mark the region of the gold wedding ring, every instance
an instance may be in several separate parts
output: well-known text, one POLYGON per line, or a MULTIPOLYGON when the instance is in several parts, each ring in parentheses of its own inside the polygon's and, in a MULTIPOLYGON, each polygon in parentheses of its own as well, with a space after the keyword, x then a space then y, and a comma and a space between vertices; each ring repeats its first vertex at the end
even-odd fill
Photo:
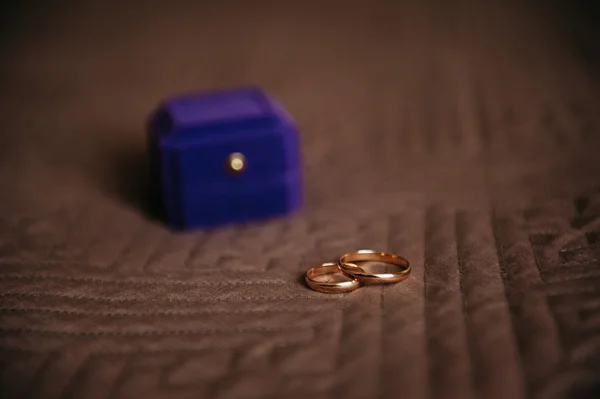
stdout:
POLYGON ((333 262, 326 262, 328 263, 323 263, 308 270, 305 276, 305 281, 310 288, 316 291, 324 293, 342 293, 354 291, 360 286, 360 282, 355 278, 343 273, 338 264, 333 262), (329 274, 336 274, 344 277, 345 281, 322 281, 316 278, 320 276, 324 276, 329 274))
POLYGON ((394 283, 402 281, 407 278, 410 272, 410 265, 407 260, 395 254, 375 251, 371 250, 358 250, 358 251, 344 255, 339 259, 339 266, 344 273, 362 282, 370 284, 375 283, 394 283), (369 273, 359 266, 352 262, 371 261, 390 264, 398 266, 400 270, 392 273, 369 273))

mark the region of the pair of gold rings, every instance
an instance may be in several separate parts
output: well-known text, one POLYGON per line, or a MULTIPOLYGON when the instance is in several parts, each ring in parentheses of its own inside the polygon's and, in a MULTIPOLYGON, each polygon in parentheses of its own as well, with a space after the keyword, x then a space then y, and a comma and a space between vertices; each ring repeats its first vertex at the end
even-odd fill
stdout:
POLYGON ((405 280, 409 275, 411 269, 410 264, 407 260, 395 254, 370 250, 358 250, 358 251, 343 255, 337 262, 331 262, 323 263, 308 270, 305 276, 305 281, 310 288, 316 291, 326 293, 342 293, 354 291, 362 285, 360 284, 396 283, 405 280), (363 268, 352 262, 364 262, 366 261, 377 262, 395 265, 400 270, 390 273, 369 273, 363 268), (342 279, 342 281, 332 281, 335 274, 337 276, 336 280, 342 279), (328 280, 322 278, 328 275, 332 276, 328 280))

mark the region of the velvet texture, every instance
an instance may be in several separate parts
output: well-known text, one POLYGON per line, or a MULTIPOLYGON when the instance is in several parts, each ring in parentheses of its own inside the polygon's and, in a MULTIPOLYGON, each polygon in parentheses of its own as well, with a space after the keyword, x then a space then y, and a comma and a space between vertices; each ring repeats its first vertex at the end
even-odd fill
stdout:
POLYGON ((167 222, 171 227, 182 229, 212 228, 285 216, 299 209, 302 203, 302 167, 299 136, 296 125, 287 112, 258 87, 238 87, 203 93, 182 95, 168 100, 153 114, 148 131, 152 186, 159 186, 159 194, 167 222), (239 152, 244 158, 243 171, 234 174, 228 167, 228 156, 239 152))

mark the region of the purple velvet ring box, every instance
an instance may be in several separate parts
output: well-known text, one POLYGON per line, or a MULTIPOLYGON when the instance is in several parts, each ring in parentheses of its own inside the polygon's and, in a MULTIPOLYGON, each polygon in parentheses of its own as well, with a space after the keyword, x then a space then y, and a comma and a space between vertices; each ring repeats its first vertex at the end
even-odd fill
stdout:
POLYGON ((168 224, 175 228, 184 229, 204 228, 283 216, 301 208, 303 195, 301 154, 298 130, 293 120, 283 108, 263 91, 255 87, 242 87, 219 91, 179 96, 165 100, 151 116, 148 131, 152 181, 156 184, 168 224))

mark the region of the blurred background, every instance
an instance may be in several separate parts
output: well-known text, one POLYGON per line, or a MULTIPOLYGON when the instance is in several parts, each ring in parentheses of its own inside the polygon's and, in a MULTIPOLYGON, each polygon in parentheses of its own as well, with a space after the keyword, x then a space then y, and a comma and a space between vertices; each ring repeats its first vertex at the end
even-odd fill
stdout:
POLYGON ((12 1, 2 3, 0 28, 0 250, 2 386, 7 397, 199 397, 266 398, 295 397, 520 398, 598 397, 600 366, 600 322, 594 312, 600 302, 599 258, 600 216, 600 8, 595 1, 332 1, 12 1), (257 83, 281 101, 301 127, 307 201, 302 212, 291 219, 177 235, 158 222, 146 189, 148 184, 145 124, 150 113, 167 95, 257 83), (309 266, 364 246, 400 251, 414 262, 414 277, 406 283, 332 299, 306 290, 299 279, 309 266), (360 348, 355 358, 343 348, 360 348))
MULTIPOLYGON (((524 179, 541 152, 556 151, 568 158, 572 148, 592 139, 597 128, 597 8, 593 2, 471 2, 467 1, 405 2, 353 2, 285 2, 227 1, 220 3, 179 1, 166 4, 155 2, 9 2, 4 6, 2 79, 4 119, 3 162, 19 188, 37 190, 46 183, 55 195, 82 195, 84 185, 135 203, 140 192, 139 180, 145 178, 144 125, 150 111, 167 95, 252 83, 261 85, 284 103, 301 126, 306 159, 308 196, 327 196, 325 187, 346 187, 350 179, 366 194, 389 187, 391 179, 405 191, 442 191, 444 198, 464 189, 451 180, 471 172, 471 184, 483 184, 489 177, 483 173, 499 173, 497 183, 524 179), (76 180, 77 189, 53 184, 56 178, 76 180), (487 170, 470 167, 482 160, 487 170), (496 165, 508 156, 510 165, 496 165), (443 163, 443 168, 432 162, 431 156, 443 163), (521 168, 519 161, 531 166, 521 168)), ((553 177, 542 172, 532 184, 555 186, 553 177)), ((582 161, 579 147, 574 161, 582 161)), ((565 190, 561 185, 550 189, 565 190)))

